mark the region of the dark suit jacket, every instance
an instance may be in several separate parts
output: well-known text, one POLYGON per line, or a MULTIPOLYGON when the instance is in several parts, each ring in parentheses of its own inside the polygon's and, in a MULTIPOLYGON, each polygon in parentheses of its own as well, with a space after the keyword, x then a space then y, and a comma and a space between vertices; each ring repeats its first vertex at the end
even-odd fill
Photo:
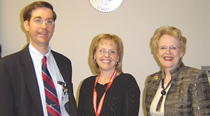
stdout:
MULTIPOLYGON (((5 116, 43 116, 43 113, 41 101, 39 90, 36 77, 35 71, 31 57, 29 53, 28 46, 22 50, 21 51, 5 57, 1 59, 0 60, 0 115, 5 116)), ((52 51, 52 53, 56 61, 58 67, 67 85, 69 91, 68 92, 69 96, 70 114, 72 116, 77 116, 76 104, 75 99, 73 95, 73 89, 71 77, 72 77, 72 69, 70 60, 64 56, 56 52, 52 51)))

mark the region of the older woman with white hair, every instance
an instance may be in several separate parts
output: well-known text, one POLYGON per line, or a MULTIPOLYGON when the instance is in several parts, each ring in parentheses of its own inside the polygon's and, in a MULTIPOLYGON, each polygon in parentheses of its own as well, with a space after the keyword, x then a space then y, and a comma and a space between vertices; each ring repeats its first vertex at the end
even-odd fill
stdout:
POLYGON ((162 26, 156 30, 151 40, 151 46, 163 70, 150 75, 147 82, 145 101, 147 116, 170 116, 174 115, 179 116, 205 116, 210 115, 210 88, 208 80, 207 75, 204 71, 183 65, 182 58, 184 56, 186 49, 186 44, 187 40, 182 34, 180 30, 175 27, 171 26, 162 26))

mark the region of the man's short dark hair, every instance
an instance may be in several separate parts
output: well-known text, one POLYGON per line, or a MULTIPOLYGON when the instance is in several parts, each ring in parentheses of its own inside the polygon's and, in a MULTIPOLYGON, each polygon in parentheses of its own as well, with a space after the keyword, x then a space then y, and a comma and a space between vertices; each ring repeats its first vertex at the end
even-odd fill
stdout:
POLYGON ((53 14, 53 19, 55 22, 56 18, 56 14, 53 10, 53 6, 49 3, 44 1, 37 1, 35 2, 34 2, 26 6, 23 13, 23 17, 24 21, 28 20, 29 21, 31 19, 32 11, 38 8, 44 7, 49 8, 52 10, 53 14))

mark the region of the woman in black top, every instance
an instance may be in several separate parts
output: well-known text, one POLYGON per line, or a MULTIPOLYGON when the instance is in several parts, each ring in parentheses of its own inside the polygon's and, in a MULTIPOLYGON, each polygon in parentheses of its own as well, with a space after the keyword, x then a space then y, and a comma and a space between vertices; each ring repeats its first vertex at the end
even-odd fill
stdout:
POLYGON ((90 53, 89 58, 90 62, 90 66, 93 71, 97 76, 92 76, 85 79, 80 89, 79 102, 78 110, 79 116, 138 116, 140 99, 140 91, 137 83, 135 79, 132 75, 128 74, 122 72, 123 45, 121 39, 115 35, 105 34, 100 34, 94 38, 90 47, 90 53))

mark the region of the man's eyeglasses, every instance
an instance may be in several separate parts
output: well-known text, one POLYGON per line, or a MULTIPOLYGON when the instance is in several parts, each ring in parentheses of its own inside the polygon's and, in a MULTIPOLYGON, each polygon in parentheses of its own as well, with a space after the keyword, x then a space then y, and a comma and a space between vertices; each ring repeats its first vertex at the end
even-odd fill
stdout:
MULTIPOLYGON (((33 21, 35 24, 39 25, 43 24, 43 19, 41 18, 34 18, 33 21)), ((48 26, 53 26, 54 24, 54 20, 52 19, 46 19, 48 20, 44 20, 45 24, 48 26)))
POLYGON ((173 50, 174 51, 178 50, 179 47, 175 45, 168 46, 162 45, 163 46, 159 46, 158 49, 162 51, 168 50, 166 49, 169 48, 169 50, 173 50))
POLYGON ((116 53, 116 51, 112 50, 108 51, 104 50, 98 50, 99 53, 104 55, 105 54, 108 52, 109 55, 115 55, 116 53))

